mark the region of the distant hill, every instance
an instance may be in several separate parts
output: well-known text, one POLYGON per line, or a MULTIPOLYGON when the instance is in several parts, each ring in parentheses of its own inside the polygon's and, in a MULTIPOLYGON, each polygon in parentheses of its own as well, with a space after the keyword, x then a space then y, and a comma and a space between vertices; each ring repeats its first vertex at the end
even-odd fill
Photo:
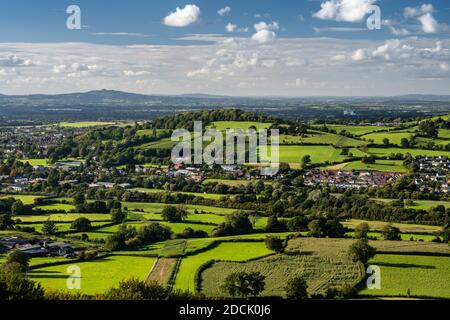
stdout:
POLYGON ((379 119, 383 118, 431 116, 450 113, 450 96, 422 95, 409 95, 394 97, 246 97, 235 97, 203 94, 199 93, 176 95, 148 95, 109 90, 97 90, 87 92, 50 95, 41 94, 25 95, 0 95, 0 118, 28 120, 32 119, 59 120, 138 119, 149 119, 157 116, 188 111, 208 109, 239 108, 247 111, 260 112, 283 118, 316 119, 331 119, 352 117, 367 119, 379 119))

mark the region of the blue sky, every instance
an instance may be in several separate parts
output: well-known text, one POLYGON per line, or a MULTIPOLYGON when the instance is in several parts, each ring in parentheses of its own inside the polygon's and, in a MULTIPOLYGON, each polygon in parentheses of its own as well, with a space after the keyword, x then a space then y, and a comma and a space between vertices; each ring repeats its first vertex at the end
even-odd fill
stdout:
POLYGON ((196 1, 90 0, 79 1, 51 0, 0 1, 0 93, 52 93, 90 90, 104 88, 146 93, 182 93, 197 92, 234 95, 390 95, 412 93, 429 93, 450 94, 449 48, 450 25, 450 2, 438 0, 287 0, 283 1, 263 0, 200 0, 196 1), (66 26, 66 7, 77 4, 81 10, 81 30, 68 30, 66 26), (368 30, 365 22, 370 15, 364 11, 370 4, 381 8, 381 30, 368 30))

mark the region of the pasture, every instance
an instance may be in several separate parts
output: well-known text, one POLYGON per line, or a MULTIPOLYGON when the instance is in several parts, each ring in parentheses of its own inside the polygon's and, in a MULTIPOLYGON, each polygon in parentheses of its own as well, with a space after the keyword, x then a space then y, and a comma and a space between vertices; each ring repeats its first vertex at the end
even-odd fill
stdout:
POLYGON ((21 161, 23 163, 28 163, 32 166, 38 166, 49 167, 48 160, 49 159, 22 159, 18 161, 21 161))
POLYGON ((359 170, 369 171, 388 172, 394 172, 407 173, 408 169, 403 165, 403 160, 376 160, 376 162, 372 164, 367 164, 360 161, 356 161, 345 163, 339 164, 337 165, 324 167, 323 169, 330 170, 342 170, 346 171, 359 170))
MULTIPOLYGON (((335 130, 338 134, 342 131, 345 131, 351 134, 356 136, 360 136, 371 133, 381 131, 386 131, 394 129, 396 127, 382 126, 376 126, 366 125, 362 126, 358 125, 339 125, 327 124, 326 126, 331 129, 335 130)), ((323 126, 321 125, 317 125, 314 127, 320 128, 323 126)))
POLYGON ((373 133, 362 136, 361 138, 367 141, 372 140, 375 144, 382 145, 383 145, 383 141, 386 137, 389 140, 390 144, 395 145, 400 145, 403 138, 409 140, 414 134, 415 133, 407 132, 383 132, 379 133, 373 133))
POLYGON ((185 192, 171 191, 160 189, 139 188, 135 188, 130 190, 135 191, 146 193, 170 193, 179 194, 190 195, 198 197, 202 197, 206 199, 219 200, 224 197, 229 197, 234 195, 219 194, 215 194, 209 193, 210 194, 205 193, 185 192))
POLYGON ((103 122, 97 121, 99 122, 91 121, 81 121, 79 122, 61 122, 57 124, 59 126, 65 128, 89 128, 103 126, 108 126, 115 125, 115 123, 113 122, 103 122))
POLYGON ((341 222, 344 226, 350 229, 354 229, 358 225, 362 223, 368 223, 372 231, 381 231, 386 225, 391 224, 399 228, 402 233, 419 233, 432 234, 438 232, 440 232, 442 228, 438 226, 434 226, 414 224, 394 223, 385 222, 381 221, 371 221, 355 219, 351 219, 349 220, 341 222))
POLYGON ((375 256, 368 264, 380 266, 381 270, 381 290, 373 290, 365 289, 359 292, 362 295, 379 296, 407 296, 408 288, 412 296, 430 297, 437 298, 450 298, 450 289, 448 285, 450 282, 450 266, 449 257, 404 255, 385 254, 381 254, 375 256))
POLYGON ((243 131, 247 131, 250 127, 255 127, 257 131, 258 130, 267 129, 273 124, 270 123, 254 122, 238 121, 215 121, 217 122, 213 122, 207 127, 210 128, 214 128, 219 131, 223 131, 229 129, 235 130, 240 129, 243 131))
POLYGON ((86 294, 98 294, 103 293, 112 287, 117 286, 121 280, 128 279, 132 277, 144 280, 153 265, 155 258, 124 256, 111 256, 91 261, 79 262, 42 268, 31 270, 28 274, 31 280, 40 282, 44 288, 59 290, 67 290, 67 280, 70 274, 66 272, 69 265, 75 265, 79 267, 81 271, 81 288, 80 292, 86 294))
POLYGON ((40 223, 44 222, 48 220, 56 222, 71 222, 79 218, 84 217, 88 219, 92 222, 106 222, 111 220, 110 214, 89 214, 72 213, 68 214, 60 214, 40 215, 36 215, 16 216, 13 218, 19 219, 23 222, 28 223, 40 223))
POLYGON ((184 290, 195 291, 195 285, 194 280, 196 272, 201 265, 211 260, 247 261, 247 260, 265 256, 271 253, 266 247, 263 242, 234 242, 232 243, 222 243, 210 250, 194 255, 187 257, 182 260, 177 274, 174 288, 184 290))
MULTIPOLYGON (((320 146, 298 145, 287 146, 282 144, 279 148, 280 158, 280 162, 288 163, 294 168, 299 167, 302 158, 307 155, 310 155, 312 163, 318 164, 327 162, 332 163, 343 162, 347 157, 341 154, 342 150, 335 148, 331 146, 320 146)), ((365 154, 363 152, 355 148, 350 149, 350 151, 355 156, 362 156, 365 154)), ((268 158, 264 157, 260 152, 261 161, 270 160, 270 146, 268 149, 268 158)))
POLYGON ((22 201, 23 204, 27 205, 34 204, 35 199, 38 198, 44 198, 43 196, 29 195, 23 195, 11 194, 7 194, 5 195, 1 195, 0 198, 15 198, 13 199, 22 201))
POLYGON ((393 148, 368 148, 367 153, 377 156, 382 157, 386 157, 392 154, 401 154, 405 155, 407 153, 411 154, 413 157, 420 156, 450 156, 450 152, 448 151, 433 150, 415 149, 393 148))
POLYGON ((228 275, 234 272, 259 272, 266 276, 266 287, 261 295, 274 296, 284 296, 286 280, 292 277, 303 276, 307 281, 309 294, 325 294, 328 288, 335 287, 342 287, 346 285, 353 286, 359 282, 362 276, 363 270, 361 265, 353 262, 346 254, 348 248, 345 242, 339 242, 342 246, 338 248, 334 247, 334 253, 329 252, 326 248, 320 248, 320 242, 316 242, 314 246, 309 246, 311 242, 294 239, 289 242, 287 254, 280 254, 261 259, 243 263, 231 262, 217 262, 202 272, 201 276, 202 280, 202 292, 209 296, 224 296, 219 287, 228 275))
POLYGON ((358 140, 335 134, 318 131, 312 131, 303 137, 301 136, 284 135, 280 135, 280 144, 286 145, 293 144, 323 144, 332 145, 338 147, 356 147, 361 146, 366 144, 366 142, 358 140))

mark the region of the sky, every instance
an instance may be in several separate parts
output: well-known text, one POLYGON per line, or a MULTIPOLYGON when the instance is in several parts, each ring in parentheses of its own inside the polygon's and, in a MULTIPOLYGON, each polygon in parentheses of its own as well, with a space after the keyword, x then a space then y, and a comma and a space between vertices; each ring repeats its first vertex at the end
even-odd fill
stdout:
POLYGON ((178 94, 197 93, 240 96, 387 96, 409 94, 450 94, 450 1, 436 0, 217 0, 180 1, 160 0, 82 0, 5 0, 0 2, 0 94, 52 94, 107 89, 149 94, 178 94), (68 7, 76 5, 79 9, 79 20, 67 11, 68 7))

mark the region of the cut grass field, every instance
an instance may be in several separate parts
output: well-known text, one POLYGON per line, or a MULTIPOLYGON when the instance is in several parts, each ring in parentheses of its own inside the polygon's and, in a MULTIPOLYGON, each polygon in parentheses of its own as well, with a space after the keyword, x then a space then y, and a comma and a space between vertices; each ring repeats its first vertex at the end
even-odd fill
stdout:
POLYGON ((153 265, 155 258, 123 256, 111 256, 109 257, 87 262, 76 262, 76 263, 47 267, 33 270, 28 273, 29 277, 33 280, 40 282, 44 288, 48 288, 58 290, 67 290, 66 282, 70 275, 67 271, 68 266, 75 265, 79 267, 81 271, 81 288, 80 292, 87 294, 98 294, 103 293, 112 287, 117 286, 121 280, 128 279, 132 277, 144 280, 153 265))
POLYGON ((183 192, 173 192, 161 189, 138 188, 137 188, 135 188, 130 190, 135 191, 146 193, 169 193, 191 195, 199 197, 202 197, 206 199, 219 200, 224 197, 230 197, 234 195, 216 194, 208 193, 183 192))
MULTIPOLYGON (((381 131, 385 131, 390 130, 395 128, 396 127, 382 126, 370 126, 348 125, 332 125, 328 124, 330 125, 325 125, 329 128, 335 130, 338 134, 342 131, 345 131, 351 134, 356 136, 360 136, 374 132, 381 131)), ((320 128, 323 126, 322 125, 318 125, 314 127, 320 128)))
POLYGON ((34 204, 35 199, 40 198, 44 198, 43 196, 29 195, 22 195, 10 194, 6 194, 4 195, 0 195, 0 198, 15 198, 13 199, 22 201, 22 203, 27 205, 34 204))
POLYGON ((57 124, 61 127, 68 128, 87 128, 101 126, 106 126, 115 125, 115 123, 113 122, 106 122, 83 121, 79 122, 61 122, 57 124))
POLYGON ((377 156, 381 157, 385 157, 390 155, 391 154, 401 154, 405 155, 406 153, 410 153, 413 157, 420 156, 450 156, 450 152, 448 151, 433 150, 417 149, 390 148, 368 148, 367 153, 377 156))
POLYGON ((55 210, 68 212, 74 210, 75 210, 75 206, 71 204, 53 203, 55 204, 50 204, 46 205, 38 206, 35 208, 46 211, 50 211, 55 210))
POLYGON ((280 144, 286 145, 293 144, 325 144, 332 145, 338 147, 356 147, 366 145, 367 143, 363 141, 358 140, 335 134, 318 131, 311 131, 303 137, 299 136, 285 135, 280 135, 280 144))
POLYGON ((327 241, 323 244, 319 241, 304 239, 295 239, 289 241, 287 253, 243 263, 229 262, 217 262, 202 272, 201 276, 202 280, 202 292, 209 296, 222 296, 225 294, 220 290, 220 286, 228 275, 234 272, 259 272, 265 276, 266 287, 262 294, 268 296, 284 296, 286 281, 290 278, 301 276, 305 278, 308 284, 308 292, 311 294, 325 294, 328 288, 335 287, 342 287, 346 285, 354 286, 361 280, 363 273, 362 265, 355 263, 348 257, 346 253, 348 249, 347 243, 343 242, 339 242, 333 247, 334 251, 332 252, 327 249, 327 241))
POLYGON ((48 159, 22 159, 18 161, 21 161, 23 163, 28 163, 32 166, 40 166, 47 167, 49 166, 48 161, 48 159))
POLYGON ((371 221, 355 219, 352 219, 347 221, 343 221, 342 224, 349 229, 353 229, 360 224, 365 222, 369 224, 371 231, 381 231, 386 225, 391 224, 399 228, 402 233, 422 233, 431 234, 442 231, 442 228, 438 226, 434 226, 414 224, 394 223, 385 222, 381 221, 371 221))
POLYGON ((450 257, 444 257, 420 256, 408 255, 399 255, 381 254, 374 257, 368 264, 381 267, 381 290, 373 290, 365 289, 359 292, 363 295, 378 296, 406 296, 409 288, 411 296, 416 296, 438 298, 450 298, 450 288, 448 284, 450 283, 450 257))
POLYGON ((208 127, 208 128, 212 128, 212 127, 216 128, 216 130, 222 131, 227 129, 231 129, 235 130, 240 129, 244 131, 247 131, 250 127, 254 126, 257 130, 266 129, 267 129, 273 124, 269 123, 256 122, 236 121, 215 121, 217 122, 212 122, 208 127))
MULTIPOLYGON (((216 183, 222 184, 233 187, 245 186, 249 184, 261 180, 238 180, 220 179, 207 179, 205 180, 201 183, 205 185, 209 184, 216 183)), ((266 184, 271 184, 271 181, 263 181, 265 185, 266 184)))
MULTIPOLYGON (((441 205, 445 207, 446 208, 450 208, 450 202, 444 201, 423 200, 413 200, 413 204, 412 205, 404 206, 407 208, 419 210, 429 210, 433 208, 441 205)), ((394 201, 393 199, 389 199, 373 198, 372 200, 389 203, 394 201)))
POLYGON ((382 145, 383 145, 383 141, 385 138, 389 139, 390 144, 399 146, 401 144, 401 140, 404 138, 409 140, 414 134, 415 133, 407 132, 382 132, 380 133, 373 133, 365 135, 364 134, 361 138, 366 140, 367 141, 372 140, 375 144, 382 145))
MULTIPOLYGON (((295 145, 291 146, 281 145, 279 148, 280 158, 280 162, 289 163, 291 167, 296 168, 300 166, 301 159, 306 155, 310 155, 313 164, 317 164, 329 162, 330 163, 335 163, 344 161, 347 157, 341 154, 342 150, 335 148, 331 146, 319 146, 295 145)), ((363 156, 367 154, 355 148, 350 149, 350 151, 355 156, 363 156)), ((267 159, 260 153, 261 160, 270 160, 270 146, 268 155, 269 159, 267 159)))
POLYGON ((30 215, 22 216, 14 216, 14 219, 19 219, 23 222, 30 223, 37 223, 44 222, 48 220, 56 222, 71 222, 79 218, 84 217, 88 219, 92 222, 107 221, 111 220, 110 214, 87 214, 71 213, 69 214, 60 214, 40 215, 36 215, 28 216, 30 215))
MULTIPOLYGON (((146 213, 160 213, 165 206, 169 206, 171 204, 157 203, 131 202, 122 202, 122 207, 127 209, 131 211, 142 210, 146 213)), ((187 209, 188 213, 194 213, 196 209, 198 213, 210 213, 220 215, 224 215, 231 214, 235 212, 240 210, 225 208, 197 205, 182 205, 187 209)))
POLYGON ((174 287, 175 289, 188 290, 191 292, 195 292, 195 285, 194 280, 196 272, 201 265, 211 260, 247 261, 247 260, 265 256, 271 253, 266 247, 263 242, 236 242, 232 243, 222 243, 210 250, 191 256, 184 258, 181 262, 179 269, 177 273, 174 287))
POLYGON ((366 164, 361 161, 356 161, 330 166, 325 167, 322 169, 329 170, 342 170, 346 171, 359 170, 369 171, 388 172, 393 172, 406 173, 409 171, 403 164, 403 160, 376 160, 375 164, 366 164))

